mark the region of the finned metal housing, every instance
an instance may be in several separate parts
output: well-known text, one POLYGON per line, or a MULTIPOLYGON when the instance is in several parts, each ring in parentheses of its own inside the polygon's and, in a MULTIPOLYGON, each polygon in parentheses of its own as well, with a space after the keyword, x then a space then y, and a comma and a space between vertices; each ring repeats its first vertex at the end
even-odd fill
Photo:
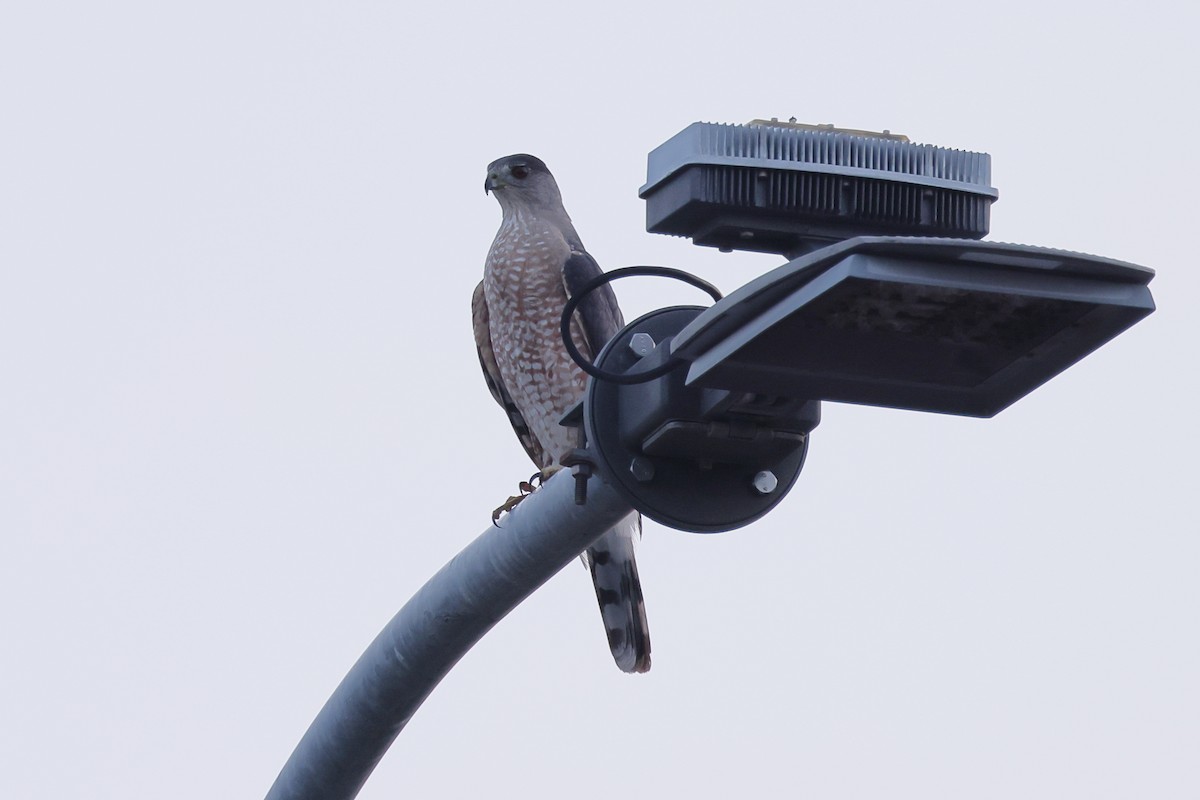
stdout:
POLYGON ((721 248, 778 253, 792 257, 853 236, 868 234, 938 236, 979 239, 988 233, 991 204, 999 194, 990 184, 990 155, 915 143, 899 136, 755 120, 749 126, 695 122, 650 153, 646 183, 638 192, 647 204, 647 231, 689 237, 696 244, 721 248))

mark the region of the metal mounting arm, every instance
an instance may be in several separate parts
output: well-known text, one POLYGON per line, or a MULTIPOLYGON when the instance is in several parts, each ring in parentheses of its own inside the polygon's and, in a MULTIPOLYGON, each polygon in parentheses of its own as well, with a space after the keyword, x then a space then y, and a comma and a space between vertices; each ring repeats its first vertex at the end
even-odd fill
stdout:
POLYGON ((566 470, 556 474, 505 518, 503 527, 491 527, 451 560, 412 597, 361 656, 312 723, 268 793, 267 800, 346 800, 355 797, 389 746, 440 680, 478 640, 512 609, 632 510, 601 478, 590 479, 586 505, 576 505, 574 477, 566 470))

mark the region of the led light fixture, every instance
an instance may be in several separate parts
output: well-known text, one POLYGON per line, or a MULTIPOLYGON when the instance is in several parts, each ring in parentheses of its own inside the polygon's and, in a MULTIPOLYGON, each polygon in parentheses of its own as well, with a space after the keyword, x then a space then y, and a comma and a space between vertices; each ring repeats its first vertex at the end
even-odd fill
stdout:
POLYGON ((599 455, 600 467, 635 508, 666 525, 695 532, 737 528, 768 512, 798 477, 823 400, 981 417, 993 416, 1152 312, 1151 270, 1115 260, 1041 247, 980 241, 988 232, 990 205, 995 199, 988 155, 913 143, 899 135, 757 120, 747 125, 692 124, 649 154, 647 182, 639 192, 647 204, 647 228, 722 249, 781 253, 791 260, 710 306, 661 309, 627 325, 598 356, 581 414, 588 444, 599 455))

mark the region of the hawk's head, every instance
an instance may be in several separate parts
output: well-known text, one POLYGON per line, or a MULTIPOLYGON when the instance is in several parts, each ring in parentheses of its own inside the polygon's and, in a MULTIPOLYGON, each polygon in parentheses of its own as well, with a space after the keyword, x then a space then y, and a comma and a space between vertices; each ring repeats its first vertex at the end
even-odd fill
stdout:
POLYGON ((561 196, 555 180, 543 161, 533 156, 525 154, 515 154, 498 159, 489 165, 485 185, 485 192, 496 192, 496 196, 502 207, 513 205, 538 206, 561 206, 561 196))

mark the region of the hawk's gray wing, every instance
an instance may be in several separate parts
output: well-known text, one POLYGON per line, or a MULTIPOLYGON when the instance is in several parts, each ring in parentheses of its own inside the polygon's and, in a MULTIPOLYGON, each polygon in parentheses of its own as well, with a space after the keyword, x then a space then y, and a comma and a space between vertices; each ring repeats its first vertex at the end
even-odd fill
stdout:
MULTIPOLYGON (((610 284, 604 284, 588 294, 578 307, 576 318, 581 325, 590 350, 587 355, 594 358, 604 346, 624 325, 623 317, 610 284)), ((573 248, 563 268, 563 279, 568 298, 577 295, 588 282, 603 274, 597 262, 585 251, 573 248)))
MULTIPOLYGON (((589 566, 613 656, 621 670, 628 672, 644 672, 650 669, 650 642, 644 601, 634 553, 634 540, 641 536, 641 516, 635 512, 621 522, 621 526, 602 537, 587 552, 585 563, 589 566)), ((593 359, 607 343, 624 325, 623 317, 610 284, 603 284, 588 294, 578 306, 576 319, 582 329, 590 353, 583 354, 593 359)), ((563 282, 569 297, 574 297, 591 281, 603 273, 597 263, 582 247, 574 246, 563 268, 563 282)))
POLYGON ((496 360, 492 345, 489 324, 489 314, 482 280, 477 286, 472 297, 472 316, 473 330, 479 359, 489 391, 500 406, 504 409, 519 440, 527 453, 536 464, 542 464, 544 457, 542 448, 533 435, 526 421, 514 403, 510 394, 504 384, 496 360))

